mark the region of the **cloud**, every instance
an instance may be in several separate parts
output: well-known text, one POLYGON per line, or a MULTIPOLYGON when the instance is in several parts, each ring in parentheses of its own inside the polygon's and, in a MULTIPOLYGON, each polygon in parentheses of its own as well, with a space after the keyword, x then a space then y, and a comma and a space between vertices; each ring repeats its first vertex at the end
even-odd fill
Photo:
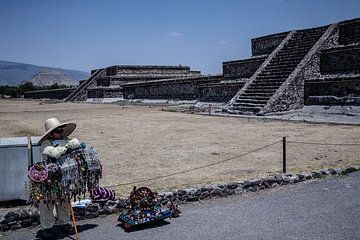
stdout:
POLYGON ((220 45, 224 45, 229 43, 228 42, 224 40, 220 40, 222 41, 218 41, 219 46, 220 45))
POLYGON ((179 37, 181 37, 185 35, 183 33, 175 32, 170 32, 171 37, 172 36, 179 37))
POLYGON ((177 32, 164 32, 166 33, 162 33, 165 35, 175 37, 182 37, 185 35, 183 33, 177 32))

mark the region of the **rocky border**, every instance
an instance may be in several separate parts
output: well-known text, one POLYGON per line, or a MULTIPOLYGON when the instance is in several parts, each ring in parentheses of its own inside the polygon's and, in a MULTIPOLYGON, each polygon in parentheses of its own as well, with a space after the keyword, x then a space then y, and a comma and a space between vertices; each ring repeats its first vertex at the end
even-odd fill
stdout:
MULTIPOLYGON (((316 172, 304 172, 297 174, 284 174, 274 175, 266 178, 256 179, 234 182, 227 184, 221 184, 208 187, 182 189, 169 192, 159 193, 159 201, 161 205, 165 206, 172 202, 179 204, 184 204, 188 202, 192 202, 219 197, 223 197, 250 192, 256 192, 265 189, 275 188, 281 186, 294 184, 313 179, 317 179, 332 176, 339 176, 346 175, 353 172, 360 171, 360 168, 351 167, 347 167, 342 169, 333 169, 323 170, 316 172)), ((29 227, 34 227, 40 224, 40 217, 39 212, 35 207, 31 207, 28 209, 21 209, 9 212, 4 215, 0 215, 0 231, 16 230, 17 229, 29 227)), ((94 202, 90 204, 85 208, 74 208, 74 214, 77 220, 96 218, 102 215, 109 215, 124 210, 127 204, 127 199, 119 199, 115 201, 106 201, 94 202)))
POLYGON ((223 197, 250 192, 256 192, 260 190, 298 183, 312 179, 316 179, 331 176, 337 176, 346 175, 353 172, 360 171, 360 168, 350 167, 342 169, 334 169, 322 170, 318 172, 304 172, 297 174, 288 174, 276 175, 265 178, 234 182, 228 184, 211 186, 212 187, 192 188, 179 190, 160 194, 160 199, 162 206, 172 201, 176 203, 183 204, 187 202, 191 202, 218 197, 223 197))

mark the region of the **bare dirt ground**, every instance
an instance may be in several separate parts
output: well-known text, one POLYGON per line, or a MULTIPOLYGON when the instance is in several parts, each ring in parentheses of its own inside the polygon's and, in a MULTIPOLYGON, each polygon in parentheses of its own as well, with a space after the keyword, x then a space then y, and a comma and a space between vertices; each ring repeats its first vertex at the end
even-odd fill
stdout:
MULTIPOLYGON (((289 141, 305 141, 325 143, 360 143, 360 126, 296 123, 253 119, 247 118, 231 118, 199 115, 161 111, 161 107, 127 106, 104 104, 67 103, 45 104, 35 101, 7 100, 0 100, 0 137, 40 135, 44 132, 44 122, 47 118, 56 117, 63 121, 74 121, 79 125, 72 135, 88 145, 93 145, 98 149, 104 169, 103 186, 115 185, 159 176, 190 169, 217 162, 255 149, 279 141, 285 135, 289 141)), ((270 147, 243 157, 205 168, 194 171, 136 185, 145 185, 160 191, 184 187, 207 185, 212 183, 227 182, 264 176, 276 173, 282 169, 282 145, 279 143, 270 147)), ((360 146, 328 146, 308 145, 289 143, 287 148, 288 156, 288 172, 312 171, 316 169, 333 168, 351 165, 360 166, 360 146)), ((119 194, 127 193, 133 186, 114 187, 119 194)))

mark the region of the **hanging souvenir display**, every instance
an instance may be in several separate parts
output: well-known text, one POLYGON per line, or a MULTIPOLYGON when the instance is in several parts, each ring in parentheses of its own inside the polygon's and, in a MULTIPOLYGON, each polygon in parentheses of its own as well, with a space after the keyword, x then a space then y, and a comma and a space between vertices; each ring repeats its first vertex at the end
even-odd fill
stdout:
POLYGON ((36 163, 29 168, 28 176, 31 181, 30 198, 33 202, 37 203, 41 201, 45 203, 63 201, 68 198, 80 199, 80 195, 85 197, 86 192, 99 187, 99 180, 102 175, 102 169, 98 155, 95 148, 91 146, 91 148, 78 149, 62 156, 55 161, 46 160, 42 162, 36 163))

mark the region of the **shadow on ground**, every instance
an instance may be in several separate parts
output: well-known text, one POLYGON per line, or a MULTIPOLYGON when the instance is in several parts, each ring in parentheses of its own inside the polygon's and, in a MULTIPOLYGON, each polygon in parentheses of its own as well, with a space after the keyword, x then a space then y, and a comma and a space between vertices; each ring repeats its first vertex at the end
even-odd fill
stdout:
MULTIPOLYGON (((75 235, 75 233, 73 229, 71 229, 69 235, 66 233, 61 231, 60 228, 61 227, 56 226, 54 227, 53 228, 53 240, 63 239, 68 237, 71 239, 75 239, 75 237, 70 237, 73 235, 75 235)), ((82 225, 77 225, 77 229, 78 233, 98 227, 98 225, 96 224, 84 224, 82 225)), ((37 232, 35 240, 36 239, 41 239, 42 233, 42 231, 40 230, 38 231, 37 232)))
POLYGON ((125 228, 123 224, 121 223, 118 224, 117 227, 121 227, 125 232, 129 233, 139 231, 146 229, 150 229, 159 227, 170 224, 170 223, 164 220, 158 220, 160 221, 156 221, 142 224, 141 225, 133 226, 130 228, 125 228))

